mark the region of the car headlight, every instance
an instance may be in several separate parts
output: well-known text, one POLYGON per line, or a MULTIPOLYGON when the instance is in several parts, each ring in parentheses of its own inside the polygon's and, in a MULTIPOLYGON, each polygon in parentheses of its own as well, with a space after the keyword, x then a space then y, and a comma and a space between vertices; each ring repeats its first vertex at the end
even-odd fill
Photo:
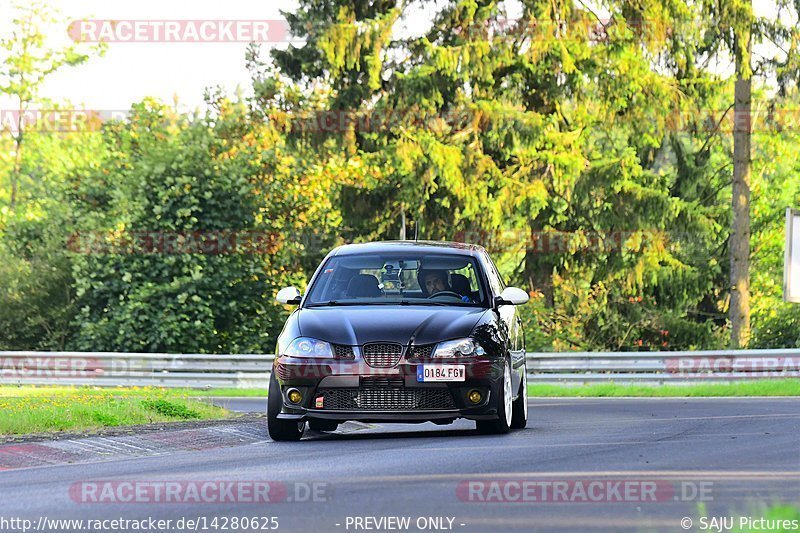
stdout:
POLYGON ((456 357, 481 355, 485 354, 485 350, 475 341, 469 338, 463 338, 439 343, 430 357, 452 358, 456 357))
POLYGON ((298 357, 324 357, 333 358, 333 353, 331 345, 327 342, 311 338, 301 337, 291 342, 283 355, 298 357))

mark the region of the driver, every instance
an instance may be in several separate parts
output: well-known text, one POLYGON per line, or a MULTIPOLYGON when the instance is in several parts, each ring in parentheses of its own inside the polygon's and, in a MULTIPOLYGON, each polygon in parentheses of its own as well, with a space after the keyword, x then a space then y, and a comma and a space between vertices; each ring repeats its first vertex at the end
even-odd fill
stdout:
MULTIPOLYGON (((425 297, 430 297, 441 292, 454 292, 448 280, 448 275, 446 271, 442 270, 420 270, 418 273, 418 281, 425 297)), ((468 296, 462 296, 461 300, 469 303, 473 301, 468 296)))
POLYGON ((448 281, 448 277, 446 272, 442 270, 420 270, 418 277, 419 284, 425 296, 427 297, 443 291, 450 291, 451 289, 448 281))

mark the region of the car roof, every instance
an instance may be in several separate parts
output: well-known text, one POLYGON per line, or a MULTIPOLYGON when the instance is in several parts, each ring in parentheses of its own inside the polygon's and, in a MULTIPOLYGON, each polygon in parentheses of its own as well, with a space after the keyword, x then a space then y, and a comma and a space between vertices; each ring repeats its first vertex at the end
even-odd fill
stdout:
POLYGON ((331 256, 359 254, 366 253, 392 253, 415 250, 416 251, 434 252, 443 254, 476 256, 484 250, 481 246, 459 242, 435 241, 418 241, 399 240, 395 241, 383 241, 343 245, 331 251, 331 256), (420 250, 423 248, 427 250, 420 250))

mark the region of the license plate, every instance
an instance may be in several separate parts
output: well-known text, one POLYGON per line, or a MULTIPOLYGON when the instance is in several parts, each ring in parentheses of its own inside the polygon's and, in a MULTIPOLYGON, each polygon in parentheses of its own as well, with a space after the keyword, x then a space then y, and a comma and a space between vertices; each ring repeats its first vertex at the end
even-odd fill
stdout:
POLYGON ((436 364, 423 364, 417 366, 417 382, 461 382, 465 381, 465 365, 436 364))

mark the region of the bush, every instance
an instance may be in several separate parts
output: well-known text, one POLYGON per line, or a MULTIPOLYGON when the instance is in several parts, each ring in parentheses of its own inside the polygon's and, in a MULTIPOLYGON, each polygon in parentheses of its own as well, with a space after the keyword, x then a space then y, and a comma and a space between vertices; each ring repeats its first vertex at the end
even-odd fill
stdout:
POLYGON ((291 211, 280 196, 281 187, 265 174, 261 150, 231 125, 247 126, 243 116, 190 122, 153 103, 136 106, 130 123, 106 131, 108 158, 93 172, 76 180, 73 195, 88 219, 99 223, 84 228, 84 252, 75 258, 76 289, 79 299, 78 332, 72 346, 80 350, 100 350, 187 353, 213 353, 272 352, 285 311, 272 301, 289 268, 279 251, 278 233, 283 220, 291 211), (162 242, 184 236, 212 237, 236 235, 237 247, 234 251, 208 252, 178 243, 174 249, 162 242), (98 200, 94 190, 107 190, 109 194, 98 200), (152 245, 136 235, 154 235, 152 245), (247 244, 241 248, 242 235, 247 244))
POLYGON ((186 407, 186 406, 163 399, 158 399, 156 400, 143 400, 142 403, 145 408, 164 416, 173 418, 192 419, 197 419, 201 418, 199 413, 186 407))

